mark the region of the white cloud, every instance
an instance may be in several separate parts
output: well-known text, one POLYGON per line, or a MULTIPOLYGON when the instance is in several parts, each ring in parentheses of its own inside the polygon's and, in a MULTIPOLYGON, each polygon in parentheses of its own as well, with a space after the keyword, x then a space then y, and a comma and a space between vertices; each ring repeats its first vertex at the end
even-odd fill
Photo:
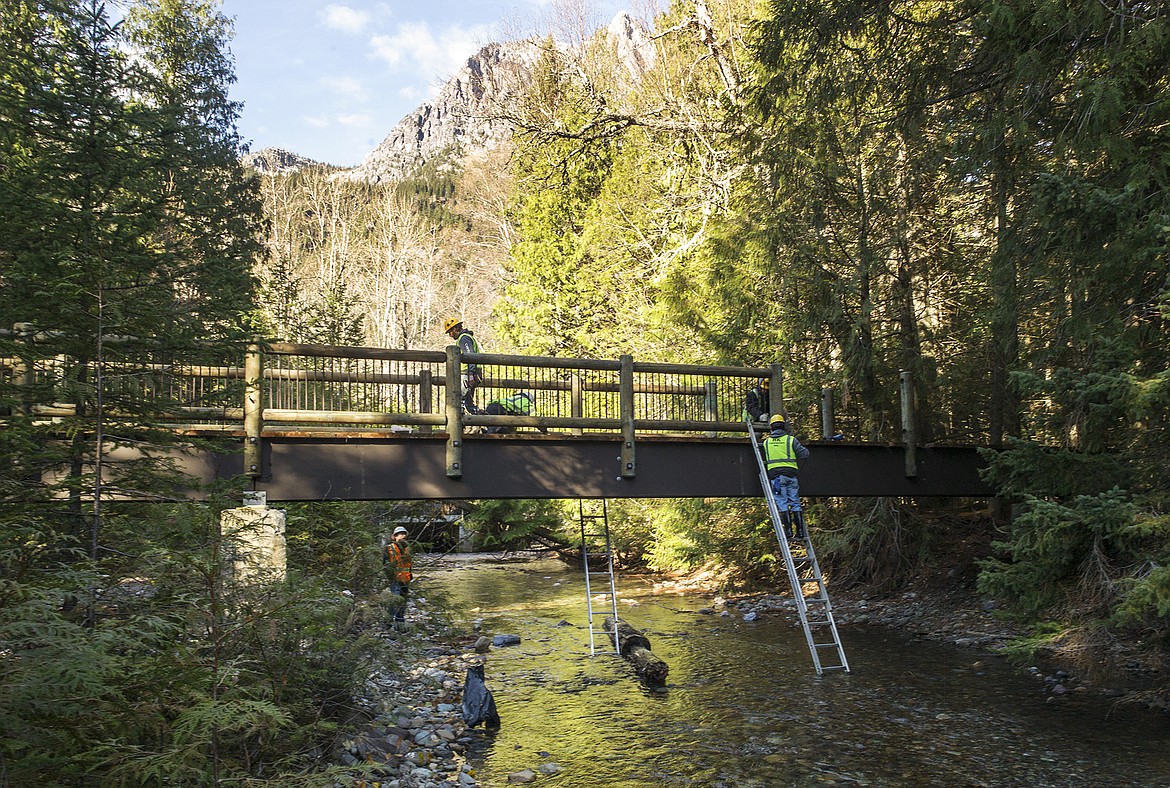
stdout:
POLYGON ((372 119, 369 115, 363 114, 339 114, 336 118, 339 125, 346 126, 350 126, 363 127, 371 124, 372 119))
POLYGON ((367 12, 355 9, 342 5, 329 5, 321 12, 321 16, 326 26, 331 29, 354 34, 363 32, 368 25, 370 17, 367 12))
POLYGON ((320 82, 329 92, 339 97, 358 102, 364 102, 368 100, 369 94, 362 82, 356 78, 350 77, 322 77, 320 82))
POLYGON ((306 124, 315 128, 326 128, 329 126, 329 122, 327 118, 323 116, 302 116, 302 121, 306 124))
POLYGON ((393 35, 374 36, 370 42, 375 55, 394 70, 407 68, 427 79, 438 77, 446 78, 458 70, 475 51, 490 39, 491 26, 483 25, 466 28, 455 26, 448 27, 435 35, 425 22, 400 24, 393 35))

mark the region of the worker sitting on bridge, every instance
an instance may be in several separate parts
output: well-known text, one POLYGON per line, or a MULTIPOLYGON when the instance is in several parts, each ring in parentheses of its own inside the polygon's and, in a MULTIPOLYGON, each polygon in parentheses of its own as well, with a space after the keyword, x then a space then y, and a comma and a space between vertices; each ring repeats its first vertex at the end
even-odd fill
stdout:
POLYGON ((799 495, 798 476, 798 460, 809 457, 809 450, 794 436, 789 433, 785 417, 781 414, 775 414, 769 420, 770 434, 764 439, 761 450, 764 458, 767 475, 771 483, 786 538, 804 539, 807 535, 799 495))
MULTIPOLYGON (((527 392, 515 392, 509 396, 493 399, 484 410, 484 414, 495 415, 502 415, 525 416, 530 415, 532 411, 532 398, 527 392)), ((485 429, 485 434, 507 434, 515 432, 514 426, 490 426, 485 429)))
POLYGON ((769 396, 770 382, 769 378, 759 378, 753 388, 748 391, 745 397, 745 404, 743 416, 743 420, 750 420, 753 424, 758 422, 762 424, 768 422, 770 407, 770 400, 769 396))
MULTIPOLYGON (((461 398, 465 413, 479 413, 483 412, 474 405, 474 390, 483 380, 482 368, 476 364, 464 364, 461 376, 461 398)), ((464 327, 461 319, 452 317, 444 321, 444 330, 456 343, 459 347, 461 354, 481 352, 479 345, 472 332, 464 327)))

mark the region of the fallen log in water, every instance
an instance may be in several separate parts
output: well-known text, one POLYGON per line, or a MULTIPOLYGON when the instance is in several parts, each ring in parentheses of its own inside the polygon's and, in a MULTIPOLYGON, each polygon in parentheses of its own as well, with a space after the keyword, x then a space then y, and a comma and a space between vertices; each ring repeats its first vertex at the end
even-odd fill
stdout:
MULTIPOLYGON (((638 676, 648 684, 662 685, 665 681, 670 668, 666 663, 652 653, 650 642, 644 634, 623 621, 617 623, 617 641, 621 655, 634 664, 638 676)), ((603 622, 603 629, 614 641, 613 617, 606 617, 603 622)))

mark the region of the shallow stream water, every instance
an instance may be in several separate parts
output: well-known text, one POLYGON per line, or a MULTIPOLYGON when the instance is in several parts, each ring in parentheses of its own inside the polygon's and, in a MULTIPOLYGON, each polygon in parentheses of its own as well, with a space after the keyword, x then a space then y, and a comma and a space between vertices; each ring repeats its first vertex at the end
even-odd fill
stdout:
POLYGON ((596 642, 598 655, 591 658, 583 576, 558 562, 502 563, 476 562, 421 567, 415 594, 444 596, 469 626, 478 621, 483 635, 517 634, 523 641, 517 646, 492 647, 485 672, 503 723, 498 733, 479 735, 470 757, 482 786, 505 786, 508 774, 554 762, 564 771, 538 777, 537 784, 582 787, 710 786, 714 788, 803 785, 942 786, 1170 786, 1170 717, 1119 707, 1091 690, 1053 698, 1034 675, 1004 659, 950 645, 913 639, 898 631, 876 627, 844 626, 841 634, 852 672, 816 675, 802 634, 789 613, 770 613, 753 622, 697 611, 712 604, 710 597, 654 593, 649 579, 619 578, 619 616, 648 635, 655 653, 671 667, 666 688, 644 687, 605 641, 596 642))

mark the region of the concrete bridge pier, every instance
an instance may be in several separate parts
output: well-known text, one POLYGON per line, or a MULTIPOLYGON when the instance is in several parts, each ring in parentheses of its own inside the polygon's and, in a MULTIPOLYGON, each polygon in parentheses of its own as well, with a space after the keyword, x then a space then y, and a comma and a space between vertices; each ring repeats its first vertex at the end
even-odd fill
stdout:
POLYGON ((283 582, 287 577, 287 546, 285 534, 286 518, 284 510, 269 508, 266 504, 263 493, 257 493, 251 502, 245 501, 246 505, 237 508, 224 510, 221 515, 221 535, 230 567, 231 581, 237 584, 247 584, 261 582, 283 582))

